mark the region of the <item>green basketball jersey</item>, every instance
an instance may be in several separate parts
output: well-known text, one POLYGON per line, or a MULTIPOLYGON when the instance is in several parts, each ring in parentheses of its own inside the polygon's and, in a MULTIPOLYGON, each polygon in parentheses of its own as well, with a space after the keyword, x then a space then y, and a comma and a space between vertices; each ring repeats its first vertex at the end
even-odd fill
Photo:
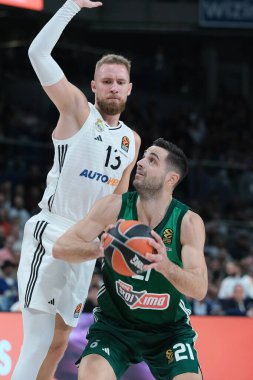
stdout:
MULTIPOLYGON (((103 314, 111 318, 124 326, 135 327, 139 329, 147 329, 162 330, 165 326, 176 322, 180 320, 188 318, 191 312, 189 304, 184 296, 161 274, 154 270, 150 270, 140 275, 136 275, 132 277, 127 277, 116 273, 104 260, 102 268, 103 273, 104 283, 98 293, 98 302, 103 314)), ((172 262, 182 267, 180 235, 181 221, 189 207, 173 198, 164 218, 158 226, 154 229, 161 237, 167 249, 167 255, 172 262)), ((122 205, 119 217, 128 220, 138 220, 136 204, 138 196, 137 192, 129 192, 122 195, 122 205)))

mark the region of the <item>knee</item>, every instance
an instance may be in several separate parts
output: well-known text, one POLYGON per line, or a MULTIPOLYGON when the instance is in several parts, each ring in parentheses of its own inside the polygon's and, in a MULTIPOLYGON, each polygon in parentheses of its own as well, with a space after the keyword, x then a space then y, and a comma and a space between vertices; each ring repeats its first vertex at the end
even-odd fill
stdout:
POLYGON ((49 348, 49 354, 59 360, 62 358, 66 350, 68 343, 68 336, 62 336, 60 337, 54 338, 49 348))
POLYGON ((113 369, 107 360, 103 357, 99 355, 95 354, 90 354, 90 355, 83 357, 80 363, 78 371, 78 380, 116 380, 116 376, 113 369))

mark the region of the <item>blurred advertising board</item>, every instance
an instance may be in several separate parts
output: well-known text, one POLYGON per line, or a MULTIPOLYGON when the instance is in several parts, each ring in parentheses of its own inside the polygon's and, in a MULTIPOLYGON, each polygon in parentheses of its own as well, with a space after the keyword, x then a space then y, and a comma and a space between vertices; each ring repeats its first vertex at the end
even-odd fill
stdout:
POLYGON ((253 0, 199 0, 199 24, 205 27, 228 28, 253 28, 253 0))
MULTIPOLYGON (((193 328, 197 331, 198 337, 196 345, 200 362, 204 375, 204 380, 212 380, 216 379, 229 380, 253 380, 253 374, 252 347, 253 337, 253 318, 243 317, 224 317, 206 316, 200 317, 192 316, 191 320, 193 328)), ((17 360, 22 342, 22 319, 20 313, 8 313, 0 312, 0 380, 10 380, 14 368, 17 360)), ((68 347, 63 359, 60 363, 57 370, 55 378, 58 380, 77 380, 77 370, 75 363, 82 351, 86 343, 86 333, 93 320, 92 314, 82 314, 80 318, 78 326, 71 333, 68 347)), ((129 368, 122 378, 122 380, 155 380, 144 362, 129 368)))
POLYGON ((0 0, 0 4, 2 4, 17 7, 30 9, 35 10, 42 10, 44 6, 44 0, 0 0))
POLYGON ((13 370, 18 358, 23 336, 22 331, 22 321, 20 313, 10 313, 0 312, 0 380, 10 380, 13 370))

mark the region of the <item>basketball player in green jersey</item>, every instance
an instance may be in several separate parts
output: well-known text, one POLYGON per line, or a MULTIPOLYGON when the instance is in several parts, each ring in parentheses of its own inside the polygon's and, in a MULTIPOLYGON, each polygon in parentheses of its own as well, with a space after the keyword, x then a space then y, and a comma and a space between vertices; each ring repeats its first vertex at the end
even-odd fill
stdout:
POLYGON ((145 271, 140 275, 129 277, 119 275, 104 261, 102 270, 104 283, 98 293, 99 306, 94 310, 95 322, 91 327, 87 336, 88 342, 79 363, 79 380, 112 380, 119 379, 131 364, 146 361, 155 379, 162 380, 201 380, 202 376, 194 344, 197 336, 190 324, 189 318, 191 311, 187 300, 187 296, 200 300, 205 297, 207 290, 207 270, 203 252, 205 237, 203 220, 187 206, 173 198, 173 191, 186 174, 188 169, 187 159, 180 148, 160 138, 154 142, 152 146, 146 150, 142 159, 138 161, 136 175, 133 183, 138 192, 109 196, 97 201, 89 214, 57 240, 53 250, 54 257, 74 263, 80 262, 96 258, 103 257, 103 243, 106 233, 102 237, 101 244, 92 241, 120 218, 138 220, 153 228, 150 243, 155 250, 155 254, 147 254, 150 264, 145 266, 145 271))

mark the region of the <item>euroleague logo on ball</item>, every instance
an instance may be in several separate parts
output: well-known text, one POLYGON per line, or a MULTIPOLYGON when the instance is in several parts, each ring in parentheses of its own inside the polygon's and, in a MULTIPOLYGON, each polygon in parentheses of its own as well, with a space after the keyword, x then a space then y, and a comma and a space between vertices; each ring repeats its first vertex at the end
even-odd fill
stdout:
POLYGON ((150 264, 150 261, 145 258, 146 253, 154 253, 153 248, 149 243, 150 238, 152 238, 150 227, 135 220, 123 220, 125 221, 118 222, 115 227, 107 231, 107 236, 104 242, 104 254, 106 262, 112 267, 114 271, 124 276, 131 276, 142 273, 144 265, 150 264))

